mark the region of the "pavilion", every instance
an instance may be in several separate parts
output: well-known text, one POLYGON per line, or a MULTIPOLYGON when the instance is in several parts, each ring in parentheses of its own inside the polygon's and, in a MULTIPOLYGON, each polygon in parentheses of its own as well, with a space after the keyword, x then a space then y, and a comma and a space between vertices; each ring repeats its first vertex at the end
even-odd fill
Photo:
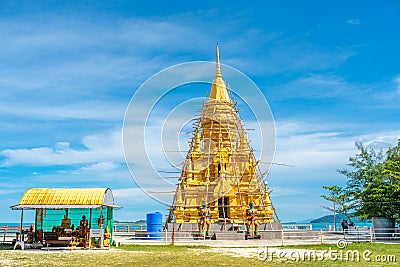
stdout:
POLYGON ((111 243, 113 235, 113 210, 120 207, 114 205, 114 200, 112 192, 110 188, 29 188, 23 195, 18 205, 9 207, 14 210, 21 210, 20 227, 20 242, 23 236, 22 227, 25 210, 35 210, 35 222, 34 226, 35 232, 34 241, 36 242, 44 239, 47 244, 65 244, 74 245, 72 240, 79 240, 78 244, 86 246, 93 237, 98 237, 99 246, 103 247, 104 235, 106 232, 108 238, 107 243, 111 243), (84 218, 86 226, 82 228, 82 222, 84 218))

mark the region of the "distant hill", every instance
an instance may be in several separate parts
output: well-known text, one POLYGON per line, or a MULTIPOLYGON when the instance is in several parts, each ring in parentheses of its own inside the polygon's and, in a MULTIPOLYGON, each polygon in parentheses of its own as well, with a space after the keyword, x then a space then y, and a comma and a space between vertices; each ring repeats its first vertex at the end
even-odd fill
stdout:
MULTIPOLYGON (((334 223, 334 216, 332 215, 327 215, 310 221, 310 223, 334 223)), ((336 222, 339 223, 343 220, 348 220, 348 218, 344 215, 346 214, 337 214, 336 217, 336 222)), ((362 222, 370 222, 370 220, 361 221, 356 217, 354 217, 350 216, 352 221, 355 223, 362 222)))
POLYGON ((142 225, 146 224, 146 220, 140 220, 133 222, 127 222, 115 220, 114 219, 114 223, 121 224, 137 225, 142 225))
POLYGON ((298 221, 295 223, 302 224, 307 224, 311 222, 311 221, 315 219, 311 218, 308 218, 310 219, 306 219, 299 221, 298 221))

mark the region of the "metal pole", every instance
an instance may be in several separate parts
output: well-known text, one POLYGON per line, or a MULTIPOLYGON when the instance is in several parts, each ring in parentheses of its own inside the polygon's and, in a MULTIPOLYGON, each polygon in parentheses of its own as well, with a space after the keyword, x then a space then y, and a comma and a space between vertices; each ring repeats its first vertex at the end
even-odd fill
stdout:
POLYGON ((323 244, 323 238, 322 229, 320 229, 320 236, 321 244, 323 244))
POLYGON ((370 241, 372 244, 373 240, 373 228, 372 226, 369 230, 370 236, 370 241))

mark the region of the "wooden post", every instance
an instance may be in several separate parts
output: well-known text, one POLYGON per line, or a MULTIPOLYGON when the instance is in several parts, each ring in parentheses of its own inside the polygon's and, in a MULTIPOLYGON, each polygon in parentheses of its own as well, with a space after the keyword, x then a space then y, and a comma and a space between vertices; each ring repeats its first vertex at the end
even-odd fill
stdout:
POLYGON ((173 222, 172 226, 173 226, 171 238, 171 242, 173 246, 174 245, 174 241, 175 229, 175 222, 173 222))

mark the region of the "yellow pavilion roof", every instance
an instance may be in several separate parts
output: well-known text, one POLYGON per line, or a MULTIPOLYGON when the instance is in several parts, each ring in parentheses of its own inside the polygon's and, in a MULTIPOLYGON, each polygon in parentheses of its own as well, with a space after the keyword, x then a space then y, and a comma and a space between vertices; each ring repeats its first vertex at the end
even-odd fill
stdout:
POLYGON ((103 206, 114 206, 114 201, 111 189, 107 188, 29 188, 23 195, 18 205, 10 207, 13 209, 30 208, 93 208, 103 206))

